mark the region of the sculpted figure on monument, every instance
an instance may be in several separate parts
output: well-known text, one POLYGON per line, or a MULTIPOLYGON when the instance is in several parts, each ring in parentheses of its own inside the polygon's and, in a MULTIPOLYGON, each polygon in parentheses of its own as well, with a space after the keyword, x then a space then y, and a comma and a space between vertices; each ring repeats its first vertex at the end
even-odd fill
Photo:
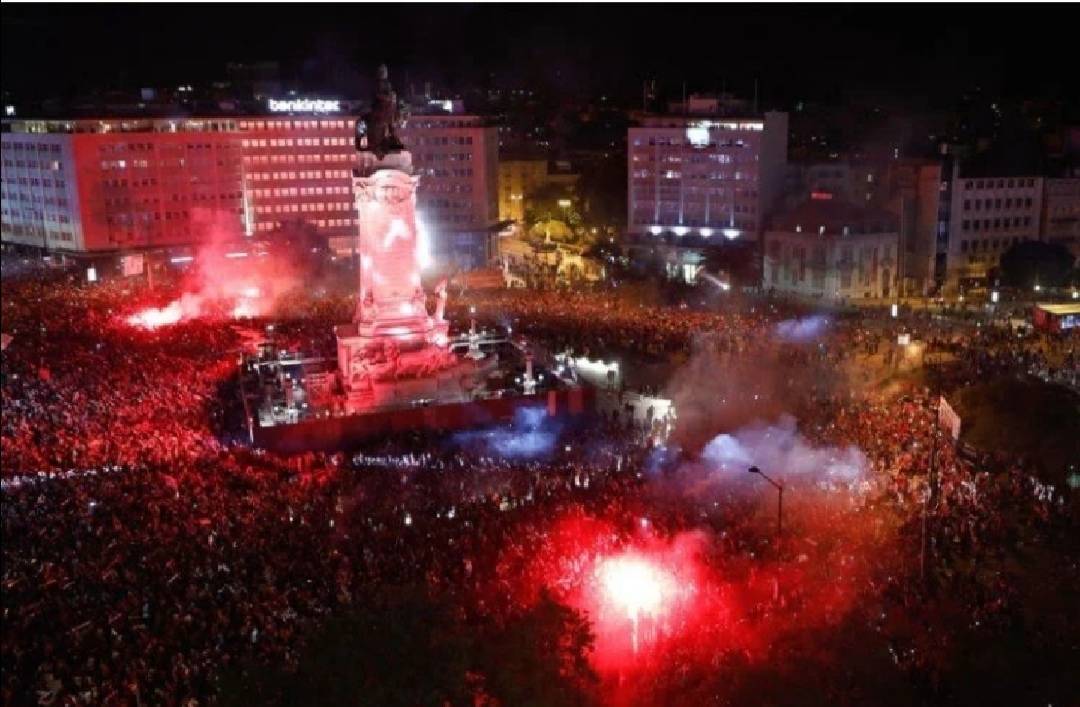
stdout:
POLYGON ((440 282, 436 288, 437 301, 435 314, 434 317, 436 321, 443 321, 447 299, 447 281, 444 277, 440 282))
POLYGON ((386 155, 404 150, 404 146, 396 134, 396 127, 400 120, 397 98, 388 77, 388 68, 384 65, 380 65, 377 70, 375 87, 371 112, 356 125, 356 146, 358 150, 372 152, 380 159, 386 155))

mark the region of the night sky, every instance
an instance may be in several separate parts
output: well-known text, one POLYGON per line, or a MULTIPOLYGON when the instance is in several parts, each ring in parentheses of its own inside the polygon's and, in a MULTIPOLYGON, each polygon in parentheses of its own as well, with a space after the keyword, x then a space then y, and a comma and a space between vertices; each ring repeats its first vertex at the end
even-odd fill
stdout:
POLYGON ((762 104, 784 105, 797 100, 841 100, 845 91, 868 89, 939 102, 976 85, 1011 96, 1076 97, 1075 64, 1066 6, 953 5, 743 6, 721 5, 203 5, 91 5, 3 6, 3 89, 18 98, 36 99, 94 88, 137 88, 223 79, 227 61, 280 60, 284 78, 298 79, 306 90, 364 95, 372 65, 386 61, 401 88, 428 80, 448 89, 527 86, 579 99, 611 94, 628 101, 641 96, 642 79, 656 77, 664 94, 680 93, 685 80, 689 91, 726 90, 749 96, 758 77, 762 104))

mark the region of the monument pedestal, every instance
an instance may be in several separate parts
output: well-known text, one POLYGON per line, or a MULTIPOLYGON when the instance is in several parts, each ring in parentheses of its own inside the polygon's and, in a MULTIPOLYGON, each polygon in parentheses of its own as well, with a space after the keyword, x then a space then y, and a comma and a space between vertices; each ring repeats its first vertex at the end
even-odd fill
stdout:
POLYGON ((440 286, 435 313, 428 312, 420 274, 423 244, 418 241, 415 214, 417 178, 411 175, 411 158, 406 151, 380 157, 361 151, 360 167, 354 177, 361 257, 359 295, 353 322, 336 327, 338 367, 349 413, 432 402, 462 402, 468 400, 467 390, 475 365, 464 366, 448 349, 448 324, 444 317, 446 286, 440 286))

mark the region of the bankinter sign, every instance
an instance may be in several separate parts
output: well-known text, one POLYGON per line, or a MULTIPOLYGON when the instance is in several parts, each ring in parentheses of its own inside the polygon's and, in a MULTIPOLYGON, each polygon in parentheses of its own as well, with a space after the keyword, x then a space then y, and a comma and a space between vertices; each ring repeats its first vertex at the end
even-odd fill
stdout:
POLYGON ((312 99, 294 99, 286 100, 268 99, 268 109, 272 112, 311 113, 324 113, 339 112, 341 109, 339 100, 312 99))

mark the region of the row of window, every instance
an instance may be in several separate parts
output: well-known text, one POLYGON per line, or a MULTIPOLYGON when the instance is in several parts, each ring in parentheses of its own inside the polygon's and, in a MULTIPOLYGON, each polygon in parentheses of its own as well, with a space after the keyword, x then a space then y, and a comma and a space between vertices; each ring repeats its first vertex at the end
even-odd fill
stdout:
POLYGON ((472 153, 420 153, 415 155, 416 162, 431 162, 452 161, 465 162, 472 161, 472 153))
POLYGON ((444 209, 463 209, 470 208, 472 202, 466 201, 454 200, 442 198, 434 198, 426 195, 422 200, 422 204, 426 207, 444 209))
POLYGON ((46 203, 51 203, 54 201, 62 201, 66 207, 67 201, 65 197, 61 196, 47 196, 42 199, 38 198, 40 195, 34 195, 24 191, 13 191, 9 192, 5 191, 2 198, 6 200, 17 201, 22 201, 33 202, 42 200, 46 203))
POLYGON ((710 148, 728 148, 735 147, 742 148, 750 146, 750 143, 742 139, 728 139, 712 141, 706 144, 695 144, 693 141, 674 138, 654 137, 646 141, 640 138, 633 141, 635 147, 649 146, 674 147, 691 147, 695 149, 710 148))
MULTIPOLYGON (((189 193, 170 193, 165 200, 170 202, 191 201, 203 202, 208 201, 235 201, 241 199, 242 195, 240 191, 232 192, 206 192, 196 191, 189 193)), ((129 207, 133 204, 154 204, 162 202, 161 196, 153 194, 133 198, 129 195, 114 197, 104 197, 103 202, 107 208, 118 208, 129 207)))
POLYGON ((992 208, 997 209, 1003 208, 1008 209, 1015 207, 1031 208, 1033 201, 1031 197, 1022 199, 1018 197, 1016 198, 1006 198, 986 199, 964 200, 963 205, 964 211, 972 210, 972 206, 977 211, 981 210, 985 207, 988 210, 992 208))
POLYGON ((1028 187, 1034 187, 1035 182, 1034 178, 1008 179, 999 179, 995 180, 993 179, 981 180, 966 180, 964 185, 966 190, 977 189, 1028 187))
POLYGON ((304 130, 319 129, 342 129, 351 128, 351 121, 337 120, 259 120, 255 121, 239 121, 240 130, 281 130, 300 129, 304 130))
POLYGON ((122 226, 126 226, 139 221, 145 222, 156 221, 169 221, 190 220, 190 213, 184 209, 183 211, 165 211, 121 213, 106 216, 106 223, 110 225, 122 226))
POLYGON ((171 142, 110 142, 99 145, 98 150, 99 154, 104 155, 133 152, 151 152, 155 151, 174 152, 191 150, 193 151, 219 149, 232 149, 233 145, 228 142, 200 143, 179 143, 171 142))
MULTIPOLYGON (((318 219, 308 221, 320 228, 342 228, 356 225, 356 219, 318 219)), ((269 222, 262 222, 255 224, 255 231, 272 231, 279 227, 279 223, 271 221, 269 222)))
POLYGON ((3 209, 3 215, 12 217, 22 221, 42 221, 52 223, 71 224, 71 219, 69 215, 49 212, 45 212, 39 209, 33 208, 25 208, 21 209, 16 208, 12 209, 3 209))
POLYGON ((3 230, 15 236, 33 237, 39 240, 44 234, 51 241, 73 242, 74 238, 72 232, 66 229, 54 230, 48 229, 36 224, 28 224, 12 222, 5 219, 3 225, 3 230))
POLYGON ((706 155, 697 154, 685 158, 681 156, 668 154, 662 155, 657 159, 655 153, 642 153, 632 155, 632 161, 636 163, 669 163, 680 164, 684 163, 697 164, 706 164, 712 162, 716 162, 721 164, 742 163, 759 161, 759 155, 734 155, 726 153, 714 153, 706 155))
POLYGON ((1018 237, 1011 238, 976 240, 962 240, 960 244, 962 253, 966 253, 970 250, 973 254, 981 249, 982 251, 993 250, 1004 250, 1015 244, 1019 243, 1022 239, 1018 237))
POLYGON ((655 189, 637 186, 632 193, 633 200, 640 202, 651 202, 658 199, 661 201, 682 199, 692 201, 703 200, 703 197, 727 199, 734 198, 740 200, 751 200, 757 198, 757 191, 752 189, 737 189, 731 190, 720 187, 706 188, 696 187, 678 188, 661 186, 658 193, 655 189))
MULTIPOLYGON (((673 180, 712 180, 716 181, 731 180, 741 181, 749 179, 755 176, 751 173, 742 171, 728 172, 686 173, 675 170, 667 170, 659 174, 660 179, 673 180)), ((650 174, 648 170, 635 170, 633 174, 635 179, 643 179, 655 178, 656 174, 650 174)))
POLYGON ((1005 228, 1030 227, 1032 219, 1029 215, 1024 217, 1011 217, 988 219, 963 220, 961 225, 962 231, 985 231, 993 229, 1005 228))
POLYGON ((431 146, 444 145, 473 145, 473 138, 470 136, 436 136, 432 137, 416 136, 406 136, 403 142, 409 147, 426 145, 431 146))
POLYGON ((480 121, 474 118, 466 120, 458 119, 438 120, 418 118, 408 120, 405 130, 408 131, 423 129, 471 128, 476 127, 480 127, 480 121))
POLYGON ((16 160, 13 162, 6 159, 3 163, 4 167, 10 168, 27 169, 37 170, 42 169, 53 171, 58 171, 61 169, 59 160, 43 161, 39 162, 36 160, 16 160))
POLYGON ((57 179, 53 180, 46 178, 39 179, 36 177, 4 177, 0 183, 14 187, 17 186, 26 186, 39 187, 47 189, 55 188, 62 189, 66 187, 66 182, 62 179, 57 179))
POLYGON ((312 138, 246 139, 241 140, 242 147, 248 148, 271 147, 281 147, 308 146, 312 147, 321 146, 347 146, 352 145, 352 140, 345 137, 316 137, 312 138))
POLYGON ((290 204, 260 205, 254 208, 255 213, 260 214, 301 213, 333 211, 348 211, 353 208, 351 202, 339 202, 335 203, 317 202, 312 203, 290 204))
POLYGON ((353 156, 351 153, 340 153, 336 154, 295 154, 273 155, 245 155, 243 159, 244 165, 291 164, 309 164, 325 162, 339 162, 343 160, 351 160, 353 156))
POLYGON ((344 195, 351 195, 352 189, 348 187, 323 187, 294 187, 262 188, 250 190, 253 197, 261 198, 303 196, 344 195))
POLYGON ((3 151, 22 152, 49 152, 55 155, 61 153, 61 147, 59 143, 28 143, 15 140, 3 144, 3 151))
POLYGON ((275 181, 305 179, 348 179, 350 175, 350 170, 316 170, 314 171, 305 171, 297 172, 293 171, 283 172, 252 172, 247 175, 248 179, 254 181, 275 181))

